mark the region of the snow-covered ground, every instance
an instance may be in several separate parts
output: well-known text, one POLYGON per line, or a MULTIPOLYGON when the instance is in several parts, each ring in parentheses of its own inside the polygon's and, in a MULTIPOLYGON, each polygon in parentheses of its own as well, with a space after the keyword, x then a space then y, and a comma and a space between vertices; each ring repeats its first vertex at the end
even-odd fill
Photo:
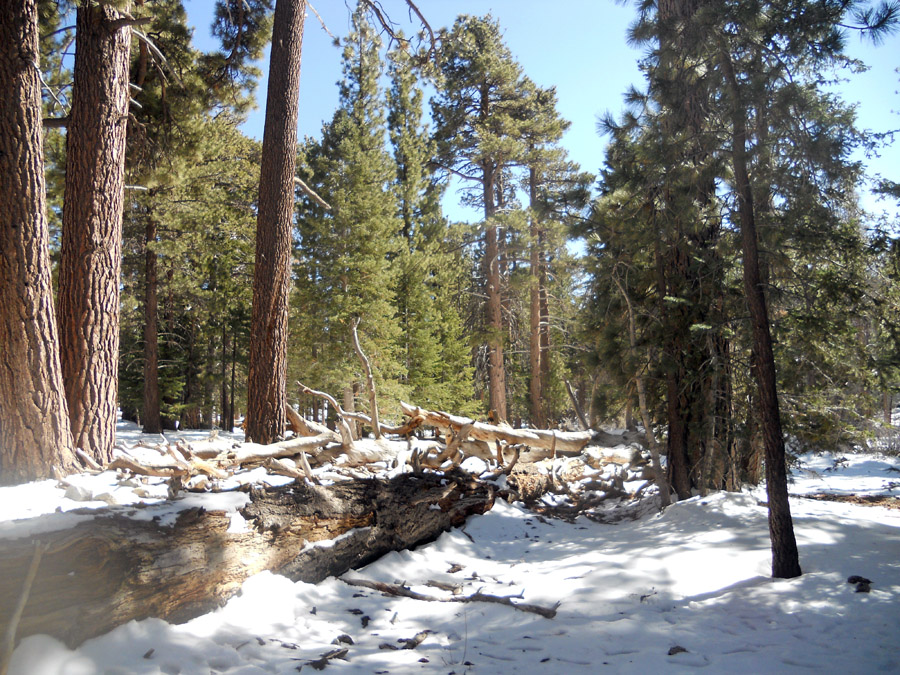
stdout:
MULTIPOLYGON (((611 673, 688 672, 700 669, 720 673, 806 672, 847 673, 900 672, 900 510, 796 497, 791 502, 804 575, 796 580, 772 580, 764 490, 693 498, 637 520, 607 526, 582 518, 572 524, 542 519, 516 505, 498 502, 494 509, 418 550, 392 554, 345 576, 402 585, 422 594, 444 599, 482 592, 559 610, 553 619, 498 604, 435 602, 390 596, 332 578, 316 585, 297 583, 267 572, 246 580, 241 594, 216 611, 180 626, 153 619, 129 623, 72 651, 47 635, 25 638, 14 653, 10 672, 18 675, 167 674, 257 674, 311 672, 322 655, 347 650, 342 658, 327 659, 326 671, 340 673, 611 673), (860 593, 846 580, 855 574, 872 580, 871 593, 860 593), (428 582, 460 587, 457 596, 428 582), (421 642, 412 650, 403 647, 416 636, 421 642)), ((900 458, 868 454, 804 456, 794 475, 791 494, 900 495, 900 458)), ((0 537, 13 535, 14 519, 86 504, 65 499, 52 481, 0 491, 0 506, 19 504, 0 526, 0 537)))

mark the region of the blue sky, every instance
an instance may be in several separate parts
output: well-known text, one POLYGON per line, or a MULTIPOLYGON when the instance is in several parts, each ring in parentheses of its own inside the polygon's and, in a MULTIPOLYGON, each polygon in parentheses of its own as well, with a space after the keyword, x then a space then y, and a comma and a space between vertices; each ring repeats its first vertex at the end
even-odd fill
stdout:
MULTIPOLYGON (((626 43, 626 29, 636 16, 633 7, 606 0, 421 0, 417 4, 434 29, 451 25, 458 14, 492 14, 502 25, 506 43, 529 77, 541 86, 556 86, 560 112, 572 125, 563 140, 571 158, 585 169, 596 173, 602 164, 606 140, 597 133, 597 117, 606 111, 619 112, 622 108, 622 95, 630 85, 643 82, 636 63, 642 54, 626 43)), ((870 71, 855 76, 840 88, 846 101, 858 104, 859 126, 881 132, 900 128, 900 73, 900 33, 896 33, 877 48, 853 35, 848 36, 848 53, 869 65, 870 71)), ((319 136, 324 121, 330 120, 338 101, 337 81, 340 77, 340 49, 334 46, 314 14, 309 11, 304 38, 300 99, 299 136, 319 136)), ((319 0, 313 4, 332 34, 342 37, 349 31, 350 0, 319 0)), ((205 50, 215 47, 209 35, 213 3, 206 0, 187 0, 186 7, 195 28, 194 45, 205 50)), ((879 157, 867 161, 873 171, 900 181, 900 155, 896 148, 886 148, 879 157)), ((384 7, 407 34, 414 33, 418 24, 409 20, 404 0, 383 0, 384 7)), ((244 132, 262 138, 265 75, 258 91, 260 106, 248 118, 244 132)), ((445 203, 451 217, 477 219, 477 214, 453 209, 457 197, 451 193, 445 203)), ((880 207, 873 199, 864 196, 864 205, 871 209, 880 207)), ((894 204, 881 204, 896 213, 894 204)))

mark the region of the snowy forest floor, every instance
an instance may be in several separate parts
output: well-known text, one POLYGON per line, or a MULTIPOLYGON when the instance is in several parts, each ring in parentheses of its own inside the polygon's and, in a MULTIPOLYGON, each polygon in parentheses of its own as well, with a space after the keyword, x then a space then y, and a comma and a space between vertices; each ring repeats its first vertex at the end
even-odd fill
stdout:
MULTIPOLYGON (((867 673, 900 671, 900 513, 895 496, 900 495, 900 458, 872 453, 804 455, 793 473, 791 504, 804 575, 795 580, 772 580, 764 488, 699 497, 678 503, 664 511, 611 525, 580 518, 573 523, 543 518, 517 505, 499 501, 490 512, 416 550, 391 554, 345 577, 397 584, 426 595, 445 598, 477 593, 521 597, 520 602, 559 608, 552 620, 497 604, 432 602, 386 595, 330 578, 319 584, 296 583, 267 572, 247 579, 240 594, 218 610, 178 626, 156 619, 132 622, 72 650, 47 635, 26 637, 14 652, 10 672, 17 675, 256 674, 310 672, 317 668, 336 673, 626 673, 709 671, 734 673, 787 672, 867 673), (846 580, 854 574, 871 580, 871 593, 859 592, 846 580), (869 499, 892 496, 871 506, 869 499)), ((65 498, 53 480, 0 490, 0 537, 23 536, 46 513, 86 506, 65 498)))

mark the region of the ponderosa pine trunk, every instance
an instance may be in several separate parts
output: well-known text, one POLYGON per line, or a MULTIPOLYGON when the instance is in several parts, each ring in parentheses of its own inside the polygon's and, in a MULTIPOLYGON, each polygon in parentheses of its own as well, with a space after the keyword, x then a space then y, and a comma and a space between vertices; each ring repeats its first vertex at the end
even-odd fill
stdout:
POLYGON ((290 284, 290 258, 292 243, 292 217, 294 206, 294 184, 297 143, 297 121, 303 32, 306 4, 305 0, 276 0, 269 73, 259 195, 250 343, 247 415, 245 429, 248 439, 265 445, 284 435, 286 422, 284 410, 288 335, 288 303, 290 284))
MULTIPOLYGON (((550 330, 550 315, 547 282, 548 284, 548 262, 542 255, 539 262, 540 271, 539 277, 540 327, 540 352, 541 389, 543 400, 543 413, 545 423, 549 423, 552 411, 546 394, 551 390, 551 379, 550 356, 551 345, 550 330)), ((543 251, 543 233, 538 233, 542 240, 539 249, 543 251)))
POLYGON ((493 221, 495 210, 495 175, 492 167, 484 165, 482 181, 485 223, 485 252, 483 262, 483 267, 486 283, 486 320, 488 332, 489 362, 489 388, 490 408, 497 421, 505 421, 507 417, 506 384, 503 343, 504 331, 503 327, 500 261, 499 229, 493 221))
POLYGON ((541 327, 541 305, 540 301, 541 259, 539 224, 535 210, 536 206, 537 172, 532 166, 529 173, 530 202, 532 209, 530 233, 531 237, 530 264, 530 306, 529 375, 530 415, 532 425, 538 428, 546 428, 542 390, 541 327))
POLYGON ((117 23, 121 13, 106 4, 87 2, 78 5, 76 23, 76 49, 71 109, 67 129, 66 169, 59 282, 58 315, 63 377, 74 443, 102 464, 111 460, 115 434, 118 383, 119 307, 126 126, 129 98, 129 76, 130 26, 117 23))
POLYGON ((146 225, 145 246, 145 290, 144 313, 144 344, 143 429, 144 433, 160 434, 162 430, 160 407, 160 397, 158 376, 159 360, 158 325, 158 284, 157 255, 153 247, 157 237, 157 225, 152 213, 149 213, 146 225))
MULTIPOLYGON (((687 465, 687 425, 685 416, 682 412, 680 404, 680 381, 678 351, 680 347, 676 332, 669 332, 663 339, 663 354, 665 366, 666 383, 667 433, 667 464, 668 482, 675 491, 679 499, 691 498, 691 487, 687 465)), ((662 326, 670 326, 669 313, 664 299, 668 293, 665 264, 661 249, 661 244, 657 241, 655 253, 656 280, 660 319, 662 326)))
POLYGON ((776 369, 765 293, 761 281, 757 235, 752 190, 749 177, 746 147, 746 113, 741 102, 741 92, 729 54, 723 44, 720 48, 720 58, 731 98, 732 114, 732 157, 742 240, 744 290, 749 308, 753 334, 755 377, 758 387, 761 430, 764 442, 766 483, 769 513, 769 525, 773 558, 772 573, 774 578, 792 578, 802 575, 788 497, 784 439, 777 394, 776 369))
POLYGON ((48 250, 49 236, 45 207, 41 89, 39 70, 38 14, 35 0, 0 0, 0 175, 0 484, 12 484, 50 477, 54 469, 61 475, 78 470, 63 392, 48 250))

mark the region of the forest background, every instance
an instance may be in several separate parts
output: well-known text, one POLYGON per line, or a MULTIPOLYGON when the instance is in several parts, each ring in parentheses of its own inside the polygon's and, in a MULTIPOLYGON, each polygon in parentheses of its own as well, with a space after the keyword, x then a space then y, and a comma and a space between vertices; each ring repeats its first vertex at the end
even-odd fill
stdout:
MULTIPOLYGON (((402 40, 389 39, 368 10, 334 4, 320 16, 326 25, 351 29, 343 38, 325 32, 309 17, 300 101, 310 129, 298 147, 289 379, 338 394, 346 410, 368 407, 349 334, 357 321, 390 417, 401 397, 436 408, 542 426, 570 420, 575 399, 587 410, 586 426, 617 418, 634 427, 639 411, 647 434, 667 420, 670 472, 673 441, 692 455, 679 461, 692 477, 675 490, 733 485, 758 474, 761 421, 750 380, 757 361, 740 283, 739 221, 746 216, 735 141, 755 124, 746 146, 760 213, 761 269, 768 290, 788 434, 800 443, 848 443, 869 432, 868 420, 879 411, 888 419, 897 382, 896 212, 864 212, 878 176, 865 176, 861 162, 884 152, 892 134, 885 101, 865 106, 878 120, 856 119, 848 83, 863 76, 842 50, 877 23, 880 54, 891 55, 897 7, 872 15, 852 5, 857 30, 840 23, 848 7, 797 8, 800 25, 777 4, 755 16, 735 5, 720 20, 709 7, 686 19, 685 28, 734 42, 704 52, 704 43, 667 42, 666 23, 647 4, 629 30, 608 19, 634 13, 615 5, 585 4, 578 29, 604 27, 618 37, 574 39, 561 14, 527 22, 538 32, 515 32, 545 83, 535 80, 507 44, 501 18, 448 17, 435 62, 419 60, 402 40), (593 63, 594 45, 621 44, 622 34, 640 48, 593 63), (574 89, 600 98, 578 101, 568 123, 560 94, 574 89), (620 97, 623 88, 629 105, 596 118, 620 97), (761 52, 756 30, 783 53, 761 52), (599 96, 594 79, 618 90, 599 96), (460 204, 457 178, 469 183, 460 204), (637 89, 604 75, 616 72, 637 89), (640 57, 638 72, 621 67, 640 57)), ((118 400, 124 415, 154 430, 161 426, 230 426, 244 405, 258 161, 259 120, 252 115, 270 23, 265 2, 217 3, 215 41, 190 45, 191 27, 179 1, 138 4, 139 23, 150 26, 129 63, 133 88, 127 147, 118 400)), ((61 229, 65 138, 52 119, 65 112, 71 33, 50 2, 42 9, 50 221, 55 245, 61 229)), ((296 390, 288 399, 313 419, 333 418, 334 409, 296 390)), ((896 90, 877 58, 876 84, 862 84, 866 95, 896 90)), ((517 27, 529 12, 500 5, 506 21, 517 27)), ((877 183, 895 201, 897 183, 877 183)), ((427 19, 438 28, 445 6, 427 19)))

